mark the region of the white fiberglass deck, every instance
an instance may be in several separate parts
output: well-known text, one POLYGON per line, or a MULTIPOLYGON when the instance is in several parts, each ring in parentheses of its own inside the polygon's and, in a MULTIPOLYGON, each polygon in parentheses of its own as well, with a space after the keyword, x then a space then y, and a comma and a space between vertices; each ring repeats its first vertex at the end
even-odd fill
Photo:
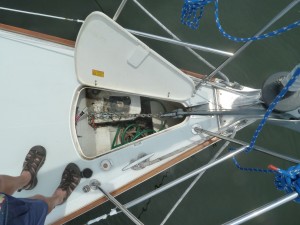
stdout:
MULTIPOLYGON (((95 172, 93 178, 100 179, 107 190, 114 190, 143 174, 162 164, 162 162, 141 171, 128 170, 121 173, 122 168, 129 164, 129 159, 134 159, 142 152, 147 154, 154 151, 152 143, 160 143, 160 149, 164 149, 166 154, 175 148, 168 140, 176 140, 181 139, 186 141, 176 144, 177 148, 189 145, 199 138, 193 140, 189 126, 180 125, 171 135, 166 132, 154 136, 152 142, 148 139, 136 145, 130 145, 125 158, 122 150, 110 154, 108 158, 113 159, 113 164, 119 166, 106 173, 100 170, 99 165, 103 157, 90 161, 83 159, 76 150, 72 137, 73 124, 72 104, 73 98, 80 85, 76 78, 74 68, 73 49, 60 46, 49 46, 50 43, 33 43, 34 39, 19 35, 8 38, 0 38, 0 59, 6 59, 1 61, 0 72, 1 80, 0 99, 2 104, 0 133, 2 137, 0 145, 2 152, 0 169, 1 173, 16 176, 20 174, 25 156, 30 148, 35 145, 43 145, 47 150, 47 158, 38 175, 38 184, 34 190, 18 192, 14 196, 27 197, 38 193, 49 197, 58 185, 64 168, 69 162, 76 162, 81 169, 89 167, 95 172)), ((96 192, 84 194, 81 188, 90 181, 83 178, 79 186, 64 205, 57 207, 47 218, 46 223, 51 223, 62 217, 99 198, 102 194, 96 192)), ((152 156, 155 158, 164 154, 159 152, 152 156)), ((8 32, 2 32, 1 35, 7 36, 8 32)), ((212 123, 211 127, 217 125, 212 123)))
MULTIPOLYGON (((1 174, 5 174, 15 176, 19 175, 22 169, 23 162, 28 151, 33 145, 41 145, 45 147, 47 151, 47 155, 46 160, 38 175, 38 185, 33 191, 24 191, 14 194, 17 196, 28 197, 38 193, 47 196, 51 195, 59 183, 62 172, 68 162, 76 162, 82 168, 84 162, 74 150, 74 145, 72 141, 70 130, 70 125, 71 105, 74 93, 79 85, 75 76, 72 49, 51 47, 47 50, 47 45, 43 47, 32 44, 25 44, 21 42, 25 41, 32 40, 24 37, 16 36, 17 40, 10 40, 6 38, 0 38, 0 56, 1 60, 0 73, 1 83, 0 96, 0 100, 2 104, 0 134, 2 136, 0 144, 2 153, 0 169, 1 174)), ((68 203, 59 207, 64 208, 68 208, 68 203)), ((52 222, 54 218, 49 217, 52 222)), ((59 213, 60 209, 55 212, 59 213)), ((8 34, 4 32, 0 34, 8 34)))
MULTIPOLYGON (((2 151, 0 169, 2 174, 16 176, 20 174, 25 156, 30 148, 35 145, 43 145, 47 151, 46 160, 38 175, 38 183, 35 189, 31 191, 22 191, 14 196, 28 197, 38 193, 49 197, 58 185, 65 166, 70 162, 77 163, 81 170, 88 168, 92 169, 94 173, 91 179, 97 179, 102 183, 104 189, 109 192, 117 189, 173 159, 176 155, 169 156, 141 170, 123 169, 128 167, 131 160, 137 160, 141 154, 151 157, 150 160, 155 160, 172 152, 181 150, 181 153, 205 141, 205 136, 195 134, 192 128, 196 125, 211 131, 217 131, 220 124, 216 116, 194 116, 188 117, 182 122, 174 126, 156 133, 141 140, 137 140, 113 151, 90 160, 84 159, 80 153, 80 148, 75 127, 76 98, 82 86, 77 80, 75 72, 74 57, 74 49, 44 41, 3 31, 0 31, 0 75, 1 81, 0 98, 2 106, 0 121, 0 134, 2 138, 0 144, 2 151), (112 162, 111 170, 105 171, 99 166, 104 159, 112 162)), ((46 224, 50 224, 67 215, 89 204, 102 196, 100 192, 83 193, 82 187, 88 184, 90 179, 83 179, 66 203, 55 208, 53 212, 47 217, 46 224)), ((215 109, 215 100, 217 92, 208 85, 201 88, 192 98, 178 103, 185 106, 202 105, 207 105, 209 109, 215 109)), ((225 102, 231 101, 232 105, 240 96, 236 93, 225 102)), ((226 120, 234 122, 233 117, 226 120)), ((244 123, 239 129, 248 123, 244 123)), ((223 126, 231 125, 227 123, 223 126)))

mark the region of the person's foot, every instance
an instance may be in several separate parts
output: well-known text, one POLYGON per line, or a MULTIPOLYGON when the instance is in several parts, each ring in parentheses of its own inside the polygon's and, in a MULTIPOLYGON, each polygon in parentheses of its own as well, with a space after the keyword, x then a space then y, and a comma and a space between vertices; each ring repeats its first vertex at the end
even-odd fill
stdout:
POLYGON ((46 151, 44 147, 40 146, 33 146, 29 151, 25 158, 25 160, 23 164, 23 169, 21 173, 21 175, 29 182, 20 190, 30 190, 34 188, 37 184, 38 180, 37 179, 37 174, 39 170, 44 163, 46 158, 46 151))
POLYGON ((81 175, 79 167, 74 163, 71 163, 67 165, 62 175, 61 181, 54 194, 54 195, 59 196, 61 197, 61 201, 59 204, 59 205, 64 203, 68 198, 74 190, 78 185, 79 184, 81 179, 81 175))

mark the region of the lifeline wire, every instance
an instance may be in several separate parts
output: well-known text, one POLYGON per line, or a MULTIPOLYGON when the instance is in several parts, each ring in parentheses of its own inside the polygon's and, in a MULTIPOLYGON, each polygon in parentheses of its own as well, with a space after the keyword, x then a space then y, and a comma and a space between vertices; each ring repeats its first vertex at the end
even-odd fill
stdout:
MULTIPOLYGON (((204 171, 199 174, 185 191, 182 195, 174 205, 167 215, 161 223, 160 225, 164 225, 167 221, 171 215, 182 201, 189 192, 203 175, 206 171, 204 171)), ((216 154, 213 157, 209 162, 209 163, 215 161, 219 156, 225 149, 230 143, 230 141, 226 141, 216 154)), ((234 137, 236 133, 236 129, 234 129, 231 135, 231 138, 235 138, 234 137)))
POLYGON ((225 32, 221 25, 219 17, 219 11, 218 0, 185 0, 184 4, 182 8, 181 17, 181 23, 188 26, 189 27, 194 30, 198 28, 200 23, 200 19, 202 18, 204 11, 204 7, 210 3, 214 2, 215 4, 215 21, 218 28, 221 34, 225 37, 233 41, 238 42, 244 42, 260 40, 271 37, 276 36, 300 26, 300 20, 278 29, 267 33, 255 36, 245 38, 235 37, 225 32))
POLYGON ((13 9, 4 7, 0 7, 1 10, 11 11, 14 12, 26 14, 38 16, 40 16, 44 17, 57 19, 70 21, 73 22, 83 23, 85 21, 78 19, 74 19, 62 17, 56 16, 45 14, 32 12, 20 10, 13 9))

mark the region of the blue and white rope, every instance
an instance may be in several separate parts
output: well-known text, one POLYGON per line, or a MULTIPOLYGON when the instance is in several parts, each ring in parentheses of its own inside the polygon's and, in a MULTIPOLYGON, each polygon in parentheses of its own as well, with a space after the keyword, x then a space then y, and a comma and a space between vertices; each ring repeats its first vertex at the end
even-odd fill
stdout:
MULTIPOLYGON (((289 168, 287 170, 283 170, 278 168, 272 169, 249 168, 245 168, 240 166, 235 157, 233 157, 233 162, 237 168, 243 171, 254 172, 271 173, 275 173, 275 180, 274 182, 277 189, 285 192, 286 193, 291 193, 296 191, 299 195, 294 201, 300 203, 300 164, 289 168)), ((291 78, 269 106, 263 118, 257 128, 253 136, 249 146, 247 147, 246 152, 248 152, 252 150, 259 135, 268 118, 276 106, 278 102, 282 99, 289 89, 295 82, 299 78, 300 74, 300 63, 291 71, 291 78)))
POLYGON ((297 198, 294 201, 298 203, 300 203, 300 164, 291 167, 286 170, 281 170, 283 169, 276 168, 276 173, 274 183, 277 189, 281 191, 283 191, 288 194, 293 192, 295 191, 299 194, 297 198))
POLYGON ((280 92, 269 106, 263 118, 256 129, 252 138, 250 142, 250 145, 246 148, 246 152, 250 152, 253 148, 260 133, 268 118, 280 100, 282 99, 289 89, 294 83, 298 78, 300 75, 300 64, 298 64, 292 71, 291 73, 292 75, 290 79, 284 87, 280 92))
POLYGON ((181 21, 181 23, 186 25, 192 29, 194 29, 194 30, 198 28, 200 23, 200 19, 202 18, 204 11, 204 7, 208 4, 213 2, 215 0, 185 0, 185 2, 182 8, 181 21), (199 14, 199 15, 196 14, 200 13, 199 14))
MULTIPOLYGON (((232 158, 235 165, 238 169, 242 171, 253 172, 269 173, 277 173, 276 171, 269 169, 253 168, 241 167, 239 163, 238 162, 234 156, 233 158, 232 158)), ((233 150, 235 149, 230 149, 233 150)))
MULTIPOLYGON (((233 161, 236 167, 239 169, 243 171, 252 172, 257 172, 266 173, 270 174, 271 173, 275 174, 274 184, 278 190, 283 191, 288 194, 294 192, 294 191, 298 193, 299 195, 294 201, 298 203, 300 203, 300 164, 291 167, 286 170, 281 169, 277 168, 272 165, 268 165, 270 169, 250 168, 245 168, 240 166, 240 165, 235 158, 236 157, 233 157, 233 161)), ((233 150, 235 149, 229 149, 231 150, 229 151, 233 150)))
POLYGON ((280 35, 281 34, 297 27, 300 26, 300 20, 278 29, 267 33, 256 36, 249 37, 245 38, 235 37, 225 32, 221 25, 219 17, 219 11, 218 0, 185 0, 183 7, 182 6, 181 22, 189 27, 194 30, 198 28, 200 24, 200 19, 202 18, 204 11, 204 7, 210 3, 214 2, 215 4, 215 21, 218 28, 221 34, 225 37, 236 42, 244 42, 260 40, 271 37, 280 35))

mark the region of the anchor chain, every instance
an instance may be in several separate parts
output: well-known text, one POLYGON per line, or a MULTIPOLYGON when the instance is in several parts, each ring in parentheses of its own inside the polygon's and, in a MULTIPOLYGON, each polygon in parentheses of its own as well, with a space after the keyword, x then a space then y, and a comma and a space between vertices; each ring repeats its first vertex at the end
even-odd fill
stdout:
POLYGON ((109 120, 118 121, 116 120, 127 119, 145 118, 161 118, 162 114, 163 113, 159 113, 151 114, 152 113, 144 114, 135 114, 123 113, 119 113, 113 112, 115 113, 107 112, 102 112, 98 113, 90 112, 88 113, 88 117, 93 117, 96 119, 109 120))

